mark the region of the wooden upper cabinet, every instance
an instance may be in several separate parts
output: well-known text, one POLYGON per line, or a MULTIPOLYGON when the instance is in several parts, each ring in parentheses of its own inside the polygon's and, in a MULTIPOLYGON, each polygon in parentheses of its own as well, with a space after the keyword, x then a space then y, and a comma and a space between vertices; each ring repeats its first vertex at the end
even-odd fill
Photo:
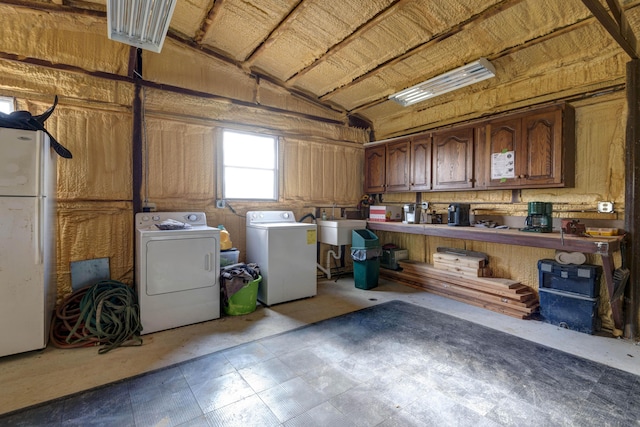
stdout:
POLYGON ((486 169, 487 176, 487 188, 535 188, 572 186, 574 178, 574 110, 568 105, 558 105, 528 112, 514 116, 490 121, 486 126, 486 149, 484 159, 489 165, 486 169))
POLYGON ((374 145, 365 148, 365 193, 421 191, 437 191, 566 187, 573 187, 575 178, 575 112, 569 104, 556 104, 549 106, 431 133, 427 132, 409 137, 403 137, 374 145))
POLYGON ((387 144, 386 181, 386 191, 391 192, 396 192, 409 191, 410 187, 409 177, 410 167, 410 140, 407 138, 399 141, 387 144))
POLYGON ((440 132, 433 133, 433 190, 447 190, 470 189, 474 187, 473 172, 474 136, 474 127, 467 127, 440 132))
POLYGON ((431 189, 432 184, 431 180, 432 166, 432 142, 431 135, 420 135, 412 138, 410 145, 410 191, 426 191, 431 189))
POLYGON ((365 169, 364 192, 369 194, 372 193, 382 193, 385 191, 386 179, 386 145, 377 145, 365 148, 365 169))

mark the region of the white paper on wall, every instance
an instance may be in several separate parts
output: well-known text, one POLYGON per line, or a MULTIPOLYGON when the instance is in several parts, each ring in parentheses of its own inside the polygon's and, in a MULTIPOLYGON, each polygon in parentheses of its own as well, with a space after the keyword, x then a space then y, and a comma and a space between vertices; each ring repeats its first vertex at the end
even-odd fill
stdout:
POLYGON ((491 160, 491 180, 510 178, 515 178, 515 169, 514 167, 515 155, 514 151, 506 151, 498 153, 493 153, 491 160))

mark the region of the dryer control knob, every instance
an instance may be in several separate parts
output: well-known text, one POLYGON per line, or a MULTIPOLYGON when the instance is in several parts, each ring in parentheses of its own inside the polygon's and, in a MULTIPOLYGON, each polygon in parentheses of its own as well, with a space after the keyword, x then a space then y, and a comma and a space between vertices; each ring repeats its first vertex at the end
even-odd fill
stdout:
POLYGON ((197 219, 197 215, 195 214, 189 214, 187 217, 188 220, 191 221, 196 221, 197 219))
POLYGON ((145 216, 142 217, 142 221, 148 221, 149 219, 149 217, 145 215, 145 216))
POLYGON ((156 215, 154 215, 153 217, 152 215, 152 220, 157 221, 161 220, 160 219, 160 216, 156 215))

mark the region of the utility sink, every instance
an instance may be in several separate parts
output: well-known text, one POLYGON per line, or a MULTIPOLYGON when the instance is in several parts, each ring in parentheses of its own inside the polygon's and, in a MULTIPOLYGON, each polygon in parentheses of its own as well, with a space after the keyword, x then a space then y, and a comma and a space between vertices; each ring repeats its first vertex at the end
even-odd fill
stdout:
POLYGON ((361 229, 365 229, 367 224, 366 220, 346 219, 322 220, 318 219, 316 222, 318 230, 318 240, 322 243, 338 246, 347 245, 351 245, 352 237, 352 230, 361 229))

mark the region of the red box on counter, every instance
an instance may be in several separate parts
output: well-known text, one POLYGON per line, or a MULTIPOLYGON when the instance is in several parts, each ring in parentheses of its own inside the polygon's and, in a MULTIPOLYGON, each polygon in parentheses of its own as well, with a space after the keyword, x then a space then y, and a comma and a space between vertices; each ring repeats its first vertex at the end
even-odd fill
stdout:
POLYGON ((378 206, 374 205, 369 207, 369 221, 387 222, 402 221, 402 212, 403 210, 401 206, 378 206))

